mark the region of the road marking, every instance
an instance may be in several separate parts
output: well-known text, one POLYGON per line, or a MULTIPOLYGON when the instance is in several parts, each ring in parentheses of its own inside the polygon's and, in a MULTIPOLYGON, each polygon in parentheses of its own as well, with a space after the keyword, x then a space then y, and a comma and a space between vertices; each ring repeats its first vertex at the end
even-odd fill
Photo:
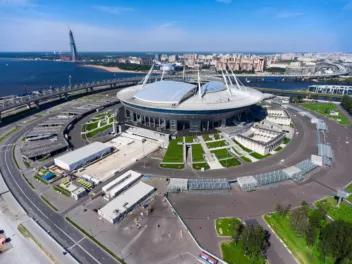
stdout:
POLYGON ((75 244, 68 248, 69 251, 71 249, 80 243, 84 238, 85 240, 85 237, 83 237, 83 238, 76 242, 75 244))
MULTIPOLYGON (((75 243, 76 243, 73 238, 72 238, 65 232, 59 227, 50 219, 39 209, 25 193, 20 187, 15 177, 12 178, 19 189, 32 205, 46 218, 54 224, 54 226, 64 234, 75 243)), ((94 260, 98 263, 101 264, 99 261, 86 250, 81 246, 78 244, 77 244, 82 250, 94 260)), ((5 164, 9 173, 11 172, 7 159, 7 155, 5 153, 5 164)), ((6 148, 6 152, 8 150, 9 146, 7 146, 6 148)))

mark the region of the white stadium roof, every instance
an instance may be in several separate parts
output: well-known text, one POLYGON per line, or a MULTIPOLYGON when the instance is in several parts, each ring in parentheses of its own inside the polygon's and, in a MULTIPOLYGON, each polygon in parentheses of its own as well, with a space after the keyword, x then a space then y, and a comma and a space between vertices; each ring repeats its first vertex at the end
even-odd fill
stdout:
POLYGON ((172 81, 165 81, 160 81, 148 84, 142 89, 137 92, 135 96, 139 100, 152 103, 167 104, 177 104, 191 91, 196 88, 196 85, 191 84, 182 82, 172 81))

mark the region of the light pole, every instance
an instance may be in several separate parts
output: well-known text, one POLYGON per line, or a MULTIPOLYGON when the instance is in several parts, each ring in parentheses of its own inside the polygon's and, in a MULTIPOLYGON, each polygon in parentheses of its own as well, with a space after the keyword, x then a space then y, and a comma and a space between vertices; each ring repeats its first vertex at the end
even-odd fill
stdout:
POLYGON ((69 75, 69 85, 71 88, 71 75, 69 75))
POLYGON ((143 155, 144 163, 144 169, 146 167, 145 164, 145 158, 144 155, 145 157, 144 148, 144 144, 146 140, 147 139, 142 139, 143 155))

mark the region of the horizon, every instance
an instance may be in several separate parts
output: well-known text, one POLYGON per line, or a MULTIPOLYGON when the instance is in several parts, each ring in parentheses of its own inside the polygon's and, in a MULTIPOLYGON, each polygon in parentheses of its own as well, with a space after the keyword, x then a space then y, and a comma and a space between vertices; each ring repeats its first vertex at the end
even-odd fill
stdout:
POLYGON ((93 0, 72 2, 65 0, 57 4, 47 0, 0 0, 0 12, 1 30, 6 37, 0 44, 0 51, 5 52, 32 52, 69 50, 68 31, 73 30, 78 52, 145 52, 155 52, 159 50, 171 50, 168 52, 182 52, 187 51, 208 52, 214 50, 218 52, 227 52, 232 50, 243 53, 271 53, 273 49, 278 53, 297 52, 333 52, 338 51, 351 53, 352 35, 346 34, 352 26, 352 1, 348 0, 322 2, 318 0, 302 1, 289 0, 284 2, 276 0, 270 0, 264 3, 258 0, 247 2, 237 2, 230 0, 206 0, 201 2, 181 0, 176 3, 158 0, 151 2, 136 0, 131 1, 123 0, 119 1, 107 0, 101 2, 93 0))

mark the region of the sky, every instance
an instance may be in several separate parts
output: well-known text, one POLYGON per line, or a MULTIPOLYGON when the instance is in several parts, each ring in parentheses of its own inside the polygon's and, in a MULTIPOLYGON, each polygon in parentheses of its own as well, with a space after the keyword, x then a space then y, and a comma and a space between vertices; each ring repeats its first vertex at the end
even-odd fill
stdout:
POLYGON ((63 0, 58 1, 48 0, 0 0, 0 51, 69 51, 68 32, 71 28, 74 34, 78 51, 175 51, 252 52, 352 52, 352 0, 247 0, 173 0, 63 0))

